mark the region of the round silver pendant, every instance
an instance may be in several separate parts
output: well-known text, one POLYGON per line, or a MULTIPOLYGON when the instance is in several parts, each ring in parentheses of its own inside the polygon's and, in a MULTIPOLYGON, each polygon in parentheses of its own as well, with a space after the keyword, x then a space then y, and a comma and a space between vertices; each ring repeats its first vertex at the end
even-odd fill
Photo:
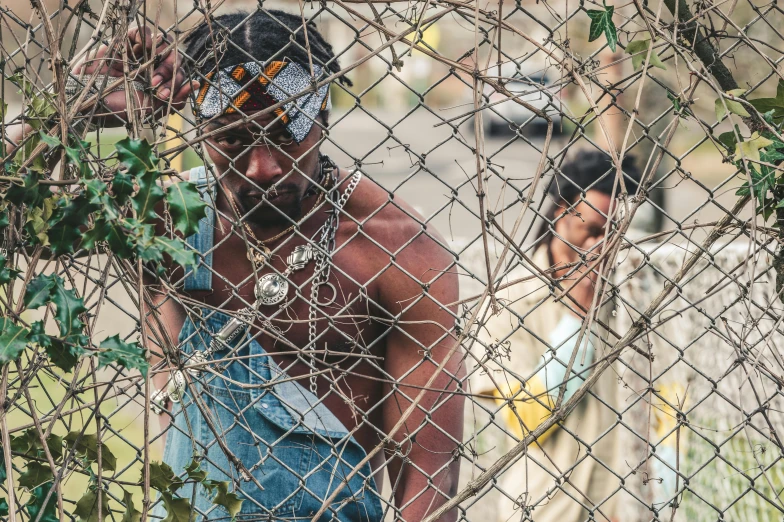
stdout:
POLYGON ((255 289, 255 297, 264 305, 274 305, 283 301, 286 297, 288 293, 289 285, 286 279, 277 274, 266 274, 260 278, 255 289))

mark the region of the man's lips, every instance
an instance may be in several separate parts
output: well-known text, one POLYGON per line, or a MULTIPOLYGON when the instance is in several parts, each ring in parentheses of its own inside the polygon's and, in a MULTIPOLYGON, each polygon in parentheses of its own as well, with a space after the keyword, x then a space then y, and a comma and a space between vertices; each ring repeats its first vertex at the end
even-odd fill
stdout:
POLYGON ((269 193, 259 192, 251 192, 247 193, 247 197, 257 200, 262 201, 265 197, 269 201, 273 201, 280 198, 294 194, 290 191, 270 191, 269 193))

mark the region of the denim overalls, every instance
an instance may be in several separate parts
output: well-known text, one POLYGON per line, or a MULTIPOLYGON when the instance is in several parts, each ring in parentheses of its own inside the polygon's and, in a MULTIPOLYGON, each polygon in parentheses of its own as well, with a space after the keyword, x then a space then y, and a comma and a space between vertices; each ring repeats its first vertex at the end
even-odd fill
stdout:
MULTIPOLYGON (((203 372, 172 410, 175 419, 167 435, 163 460, 181 477, 196 454, 209 480, 232 481, 230 487, 244 500, 238 520, 311 520, 325 500, 367 454, 343 425, 315 395, 286 375, 256 341, 245 335, 212 357, 214 361, 232 356, 232 361, 223 365, 211 364, 212 372, 203 372), (214 429, 228 448, 254 477, 254 481, 244 481, 217 442, 215 434, 193 400, 193 393, 198 393, 206 407, 214 429)), ((319 521, 374 522, 382 520, 382 507, 369 464, 365 464, 341 491, 319 521)), ((203 308, 200 316, 188 317, 179 335, 180 347, 184 353, 207 349, 214 334, 230 319, 226 314, 203 308)), ((228 511, 212 503, 213 496, 203 486, 189 486, 178 489, 180 497, 195 498, 194 507, 205 520, 229 520, 228 511)), ((200 226, 200 233, 187 241, 203 255, 211 249, 214 212, 211 208, 200 226)), ((187 277, 185 290, 209 289, 211 256, 205 256, 200 269, 187 277)), ((203 167, 191 171, 191 180, 205 186, 205 173, 203 167)), ((164 516, 160 503, 153 515, 164 516)))

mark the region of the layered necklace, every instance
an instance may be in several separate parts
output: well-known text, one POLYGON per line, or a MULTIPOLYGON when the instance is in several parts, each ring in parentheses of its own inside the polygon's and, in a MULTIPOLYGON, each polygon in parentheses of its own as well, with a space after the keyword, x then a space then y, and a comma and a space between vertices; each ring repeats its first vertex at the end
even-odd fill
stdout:
MULTIPOLYGON (((196 351, 188 356, 187 364, 195 366, 187 371, 194 377, 200 377, 200 366, 217 351, 225 348, 249 328, 261 314, 259 310, 262 306, 272 306, 281 304, 280 308, 285 308, 289 287, 288 277, 294 272, 304 269, 311 261, 315 261, 314 275, 312 279, 309 312, 309 330, 307 350, 315 350, 317 331, 317 308, 331 305, 337 297, 336 289, 329 281, 333 254, 336 244, 336 235, 339 225, 340 213, 361 179, 362 174, 358 170, 350 177, 344 191, 332 190, 328 195, 333 207, 328 212, 327 219, 305 245, 296 246, 286 260, 288 267, 281 273, 271 272, 260 277, 254 289, 256 300, 253 305, 239 310, 213 337, 208 348, 203 351, 196 351), (322 286, 330 291, 328 296, 319 296, 322 286)), ((178 369, 173 374, 164 390, 156 391, 151 398, 154 413, 162 413, 167 401, 179 402, 185 389, 185 375, 178 369)), ((299 222, 304 221, 319 209, 327 192, 336 186, 338 169, 326 155, 320 155, 321 177, 319 182, 324 188, 314 206, 299 222)), ((247 223, 243 223, 248 233, 258 244, 257 252, 248 256, 256 271, 266 265, 270 265, 271 251, 266 245, 296 229, 296 224, 273 237, 262 241, 258 240, 247 223)), ((310 356, 310 392, 317 394, 317 380, 315 372, 315 356, 310 356)), ((237 211, 233 198, 229 195, 231 203, 237 211)))

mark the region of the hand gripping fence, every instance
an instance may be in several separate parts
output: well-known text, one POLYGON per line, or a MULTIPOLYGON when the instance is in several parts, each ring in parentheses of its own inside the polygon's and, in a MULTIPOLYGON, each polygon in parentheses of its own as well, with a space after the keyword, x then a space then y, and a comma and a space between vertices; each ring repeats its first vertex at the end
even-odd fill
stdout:
POLYGON ((292 2, 10 1, 0 4, 0 48, 3 156, 0 178, 0 519, 12 521, 460 521, 772 521, 784 518, 784 359, 782 349, 784 178, 784 93, 782 11, 775 2, 676 0, 618 2, 417 0, 292 2))

